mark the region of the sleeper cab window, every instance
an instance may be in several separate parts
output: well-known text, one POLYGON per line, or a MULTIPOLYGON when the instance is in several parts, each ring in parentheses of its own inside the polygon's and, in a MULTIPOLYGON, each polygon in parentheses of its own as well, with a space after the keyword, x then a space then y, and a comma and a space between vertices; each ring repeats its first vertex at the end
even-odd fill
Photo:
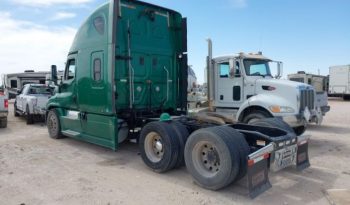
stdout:
POLYGON ((219 66, 219 70, 220 78, 228 78, 229 75, 230 67, 228 62, 223 62, 225 63, 220 63, 219 66))
POLYGON ((95 60, 94 58, 93 65, 93 77, 95 81, 100 81, 102 76, 101 69, 101 60, 100 58, 96 58, 95 60))
POLYGON ((65 73, 65 78, 63 79, 67 80, 70 80, 75 78, 76 65, 75 60, 75 59, 72 59, 68 60, 68 61, 65 73))
POLYGON ((105 26, 105 21, 103 17, 101 16, 96 16, 98 17, 94 18, 93 23, 94 27, 99 34, 102 35, 104 34, 105 26))

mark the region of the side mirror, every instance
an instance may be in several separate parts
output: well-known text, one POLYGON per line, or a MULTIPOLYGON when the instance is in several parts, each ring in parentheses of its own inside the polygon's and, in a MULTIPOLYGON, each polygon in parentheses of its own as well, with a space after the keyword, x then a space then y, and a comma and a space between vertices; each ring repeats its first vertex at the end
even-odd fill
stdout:
POLYGON ((236 67, 235 60, 234 59, 230 59, 229 63, 230 69, 229 74, 229 78, 233 79, 235 77, 235 73, 236 67))
POLYGON ((52 65, 51 68, 51 81, 53 81, 56 86, 57 84, 57 66, 56 65, 52 65))
POLYGON ((21 94, 21 90, 18 90, 16 91, 17 95, 21 94))
POLYGON ((281 62, 277 62, 277 75, 274 77, 278 79, 282 77, 283 73, 283 63, 281 62))

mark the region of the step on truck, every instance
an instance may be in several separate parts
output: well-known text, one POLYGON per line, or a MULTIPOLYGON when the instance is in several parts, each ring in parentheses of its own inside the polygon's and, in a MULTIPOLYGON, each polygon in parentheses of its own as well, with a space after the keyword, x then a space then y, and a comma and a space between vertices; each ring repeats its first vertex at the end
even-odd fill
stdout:
MULTIPOLYGON (((87 18, 78 31, 69 52, 63 79, 58 85, 57 93, 48 100, 46 117, 49 136, 56 139, 67 136, 117 150, 123 141, 133 139, 138 142, 142 159, 147 166, 156 172, 165 172, 185 165, 197 184, 207 189, 218 190, 242 179, 247 186, 250 196, 254 197, 271 186, 268 179, 268 169, 277 170, 293 165, 300 169, 309 166, 308 153, 308 136, 297 136, 289 126, 279 119, 267 119, 258 121, 250 125, 233 123, 221 116, 200 115, 187 115, 187 31, 186 20, 178 12, 140 1, 112 0, 98 8, 87 18)), ((57 80, 57 71, 53 65, 50 79, 57 80)))

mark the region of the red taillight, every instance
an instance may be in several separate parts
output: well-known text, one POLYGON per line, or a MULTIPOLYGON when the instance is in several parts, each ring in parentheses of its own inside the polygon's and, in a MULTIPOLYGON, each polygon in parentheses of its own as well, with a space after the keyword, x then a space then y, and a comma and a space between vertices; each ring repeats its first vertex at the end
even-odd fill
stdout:
POLYGON ((4 101, 4 107, 7 108, 8 108, 8 100, 6 98, 4 101))

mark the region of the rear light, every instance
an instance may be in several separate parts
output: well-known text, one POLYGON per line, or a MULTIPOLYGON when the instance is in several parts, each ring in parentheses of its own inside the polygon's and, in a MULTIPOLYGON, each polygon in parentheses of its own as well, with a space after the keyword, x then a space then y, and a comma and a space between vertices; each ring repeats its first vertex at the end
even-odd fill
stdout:
POLYGON ((8 100, 6 98, 4 101, 4 107, 7 108, 8 108, 8 100))
POLYGON ((252 166, 258 162, 264 159, 268 159, 270 155, 268 154, 270 153, 264 153, 264 154, 259 157, 258 157, 254 159, 249 159, 248 162, 248 166, 252 166))

